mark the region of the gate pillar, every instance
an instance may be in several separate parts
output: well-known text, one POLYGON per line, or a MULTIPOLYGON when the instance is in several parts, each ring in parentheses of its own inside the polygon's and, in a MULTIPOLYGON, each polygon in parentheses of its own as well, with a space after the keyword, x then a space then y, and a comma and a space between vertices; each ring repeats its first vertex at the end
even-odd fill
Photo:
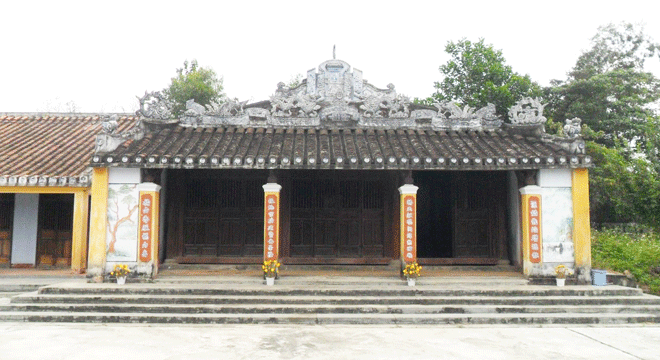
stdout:
POLYGON ((399 187, 400 197, 400 237, 401 255, 402 267, 405 267, 406 263, 411 263, 416 261, 417 257, 416 250, 417 246, 416 241, 416 196, 418 187, 411 184, 407 184, 399 187))
POLYGON ((276 183, 268 183, 263 185, 264 193, 264 261, 273 260, 279 260, 279 241, 280 229, 279 225, 280 209, 280 193, 282 186, 276 183))
POLYGON ((153 278, 157 274, 159 263, 159 248, 160 244, 159 237, 159 228, 160 192, 161 186, 153 183, 142 183, 138 185, 139 195, 138 210, 139 208, 138 221, 138 273, 145 276, 153 278))
POLYGON ((542 190, 540 186, 530 185, 520 189, 521 197, 522 227, 522 234, 523 240, 522 244, 523 262, 523 271, 526 276, 539 275, 542 271, 542 249, 543 245, 542 230, 542 190))

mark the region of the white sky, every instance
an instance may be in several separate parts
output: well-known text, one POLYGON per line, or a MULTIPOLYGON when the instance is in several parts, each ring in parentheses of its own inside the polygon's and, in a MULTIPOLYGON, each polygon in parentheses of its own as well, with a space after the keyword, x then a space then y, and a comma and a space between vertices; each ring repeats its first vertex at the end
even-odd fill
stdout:
MULTIPOLYGON (((498 49, 516 72, 529 75, 543 86, 553 79, 563 79, 600 26, 612 22, 643 22, 648 35, 660 42, 659 2, 655 0, 597 1, 506 1, 502 0, 482 1, 454 0, 450 1, 338 1, 188 1, 177 3, 165 1, 1 1, 0 10, 0 112, 67 111, 66 103, 73 102, 78 112, 134 112, 139 105, 135 96, 166 87, 185 59, 197 59, 201 66, 210 67, 223 77, 226 95, 252 101, 266 100, 274 92, 279 81, 288 82, 295 74, 302 74, 332 57, 332 47, 336 44, 338 58, 363 71, 365 79, 380 89, 393 82, 398 92, 413 97, 427 97, 434 91, 433 83, 441 78, 438 68, 449 59, 443 50, 447 42, 465 38, 476 41, 481 37, 498 49)), ((652 70, 660 77, 660 67, 656 58, 652 70)))

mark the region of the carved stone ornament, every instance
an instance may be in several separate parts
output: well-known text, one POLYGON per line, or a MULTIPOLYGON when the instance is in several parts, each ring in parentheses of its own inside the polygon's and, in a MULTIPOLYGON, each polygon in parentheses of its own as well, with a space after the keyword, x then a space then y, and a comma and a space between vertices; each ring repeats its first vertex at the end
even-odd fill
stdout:
POLYGON ((113 114, 111 115, 106 115, 102 118, 101 123, 102 129, 96 137, 95 146, 95 152, 108 152, 113 151, 124 142, 129 139, 139 140, 144 137, 144 126, 140 120, 133 128, 128 131, 122 132, 118 131, 119 124, 118 123, 118 114, 113 114))
POLYGON ((212 101, 206 108, 205 114, 212 116, 223 116, 227 117, 232 116, 239 116, 244 114, 245 110, 244 108, 247 102, 248 101, 240 101, 236 98, 231 99, 229 98, 223 98, 220 102, 216 102, 212 101))
POLYGON ((542 124, 547 120, 543 115, 543 110, 545 105, 541 104, 539 100, 528 97, 519 101, 509 109, 509 117, 512 124, 517 125, 533 125, 542 124))
POLYGON ((502 121, 496 113, 495 104, 489 103, 484 107, 478 110, 467 105, 462 108, 455 103, 447 101, 441 102, 436 101, 433 106, 437 109, 437 113, 433 120, 437 126, 455 129, 478 128, 496 128, 501 126, 502 121))
POLYGON ((166 97, 159 92, 145 92, 144 97, 138 97, 140 104, 140 109, 136 111, 136 115, 151 119, 164 120, 168 120, 172 119, 172 104, 166 97))
POLYGON ((563 128, 565 136, 569 137, 570 138, 575 138, 580 137, 581 133, 581 119, 576 117, 577 118, 569 119, 565 120, 565 124, 563 128))
POLYGON ((111 114, 113 115, 103 117, 102 120, 102 127, 101 134, 110 134, 108 135, 116 134, 118 127, 118 115, 116 114, 111 114))

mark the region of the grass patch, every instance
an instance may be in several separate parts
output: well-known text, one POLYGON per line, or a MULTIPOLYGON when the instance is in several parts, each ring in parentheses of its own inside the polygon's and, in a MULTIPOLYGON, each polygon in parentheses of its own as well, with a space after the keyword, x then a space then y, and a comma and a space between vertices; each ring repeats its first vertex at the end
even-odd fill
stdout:
POLYGON ((629 270, 645 292, 660 295, 660 234, 652 232, 640 234, 626 233, 615 230, 606 230, 600 231, 592 230, 592 267, 622 272, 629 270))

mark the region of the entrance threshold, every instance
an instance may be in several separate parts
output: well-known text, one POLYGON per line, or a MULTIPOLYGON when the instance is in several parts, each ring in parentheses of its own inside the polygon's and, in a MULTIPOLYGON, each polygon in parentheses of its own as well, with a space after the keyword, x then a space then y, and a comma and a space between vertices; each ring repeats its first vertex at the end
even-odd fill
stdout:
POLYGON ((422 265, 499 265, 502 260, 495 258, 418 258, 418 263, 422 265))

